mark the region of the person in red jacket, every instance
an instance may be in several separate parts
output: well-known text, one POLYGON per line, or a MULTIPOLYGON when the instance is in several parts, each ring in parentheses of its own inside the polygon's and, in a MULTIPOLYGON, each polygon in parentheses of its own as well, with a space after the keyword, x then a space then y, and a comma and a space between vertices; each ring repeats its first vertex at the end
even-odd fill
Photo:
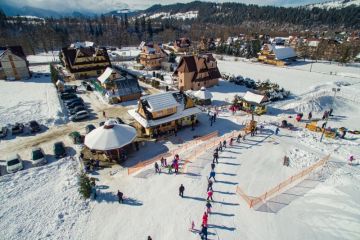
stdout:
POLYGON ((207 200, 210 200, 211 198, 211 201, 214 201, 212 195, 213 197, 213 191, 211 190, 210 189, 207 193, 207 197, 208 195, 207 200))

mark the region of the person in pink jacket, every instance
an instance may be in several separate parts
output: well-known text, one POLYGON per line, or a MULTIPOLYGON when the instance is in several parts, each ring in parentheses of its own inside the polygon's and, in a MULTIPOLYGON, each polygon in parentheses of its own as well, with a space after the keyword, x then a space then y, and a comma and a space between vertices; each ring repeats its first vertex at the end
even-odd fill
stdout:
POLYGON ((211 201, 214 201, 212 195, 213 197, 213 191, 211 190, 210 189, 207 193, 207 197, 208 195, 207 200, 210 200, 211 198, 211 201))

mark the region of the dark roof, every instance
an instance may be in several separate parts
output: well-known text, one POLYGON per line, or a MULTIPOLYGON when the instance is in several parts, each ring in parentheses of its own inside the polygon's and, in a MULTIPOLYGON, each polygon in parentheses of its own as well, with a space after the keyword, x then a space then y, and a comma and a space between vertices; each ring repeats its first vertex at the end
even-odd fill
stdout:
POLYGON ((181 39, 176 39, 175 41, 175 45, 179 47, 186 47, 190 46, 191 43, 189 39, 187 38, 179 38, 181 39))
POLYGON ((193 72, 195 73, 193 77, 192 81, 204 81, 217 78, 221 78, 221 75, 219 71, 218 67, 214 68, 209 68, 207 63, 211 61, 216 61, 212 54, 207 54, 203 55, 198 55, 198 60, 196 62, 195 56, 185 56, 181 59, 177 68, 173 74, 177 75, 179 71, 182 72, 193 72), (197 78, 198 73, 205 73, 203 72, 208 72, 209 76, 204 78, 198 79, 197 78), (199 69, 201 68, 197 65, 201 63, 199 62, 204 62, 204 68, 199 69))
MULTIPOLYGON (((79 48, 63 48, 62 51, 63 54, 66 62, 69 67, 70 65, 70 72, 81 72, 85 70, 86 69, 82 69, 76 70, 78 69, 72 69, 72 66, 75 65, 79 66, 80 65, 89 64, 88 62, 82 63, 75 63, 76 57, 79 51, 81 53, 86 57, 93 57, 97 52, 97 56, 104 56, 106 60, 100 61, 98 61, 98 63, 102 63, 106 62, 109 64, 106 66, 95 66, 87 68, 86 67, 87 72, 89 70, 95 70, 104 69, 108 66, 111 66, 110 60, 106 50, 106 48, 102 48, 96 49, 93 47, 81 47, 79 48), (102 51, 97 51, 97 50, 101 50, 102 51)), ((96 62, 93 63, 96 64, 96 62)))
POLYGON ((122 78, 114 81, 117 86, 118 94, 121 98, 121 96, 125 96, 137 93, 141 93, 141 89, 136 78, 129 78, 124 77, 122 78))
POLYGON ((10 46, 0 47, 0 51, 10 50, 13 54, 25 60, 26 62, 26 55, 25 55, 21 46, 17 45, 18 46, 10 46))

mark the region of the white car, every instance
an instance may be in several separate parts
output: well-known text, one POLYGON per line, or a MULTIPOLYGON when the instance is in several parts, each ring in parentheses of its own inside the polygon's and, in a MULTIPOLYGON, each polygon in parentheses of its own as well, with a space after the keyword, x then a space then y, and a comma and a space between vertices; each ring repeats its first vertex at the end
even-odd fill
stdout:
POLYGON ((89 113, 85 110, 81 110, 83 111, 80 111, 70 116, 69 119, 72 121, 76 121, 84 119, 89 117, 89 113))
POLYGON ((14 173, 18 171, 23 169, 23 163, 19 155, 17 154, 10 156, 6 161, 6 171, 9 173, 14 173))
POLYGON ((47 163, 46 157, 42 149, 40 148, 34 148, 33 147, 31 156, 32 162, 32 164, 35 166, 39 166, 47 163))

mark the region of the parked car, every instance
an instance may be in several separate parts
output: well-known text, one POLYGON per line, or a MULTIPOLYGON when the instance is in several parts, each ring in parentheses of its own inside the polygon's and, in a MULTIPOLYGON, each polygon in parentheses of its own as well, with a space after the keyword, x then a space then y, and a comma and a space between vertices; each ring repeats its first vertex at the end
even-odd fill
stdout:
POLYGON ((23 169, 23 163, 19 155, 17 154, 10 156, 6 161, 6 169, 7 173, 14 173, 18 171, 23 169))
POLYGON ((40 125, 37 121, 33 120, 34 121, 30 121, 28 124, 28 128, 29 127, 31 132, 33 133, 41 131, 41 129, 40 125))
POLYGON ((75 102, 71 103, 71 104, 67 106, 67 108, 70 112, 70 110, 75 108, 76 107, 81 106, 85 107, 85 104, 82 102, 75 102))
POLYGON ((65 105, 68 106, 72 104, 73 103, 79 102, 83 103, 84 102, 82 98, 76 98, 72 99, 68 101, 65 102, 65 105))
POLYGON ((73 108, 69 109, 70 116, 71 115, 72 115, 80 111, 86 110, 86 107, 83 105, 78 105, 80 106, 76 106, 73 108))
POLYGON ((93 130, 97 128, 92 124, 90 124, 85 127, 86 133, 87 134, 91 132, 93 130))
POLYGON ((76 93, 77 89, 77 86, 75 85, 66 85, 65 84, 63 93, 76 93))
POLYGON ((0 129, 0 138, 5 138, 7 136, 8 128, 7 127, 3 127, 1 128, 0 129))
POLYGON ((39 166, 47 163, 46 157, 42 149, 40 148, 33 148, 32 150, 31 157, 33 166, 39 166))
POLYGON ((66 152, 65 147, 63 143, 64 142, 56 142, 55 144, 54 142, 53 150, 55 157, 55 158, 59 158, 64 157, 66 156, 66 152))
POLYGON ((20 123, 14 123, 16 124, 12 126, 12 134, 18 134, 23 133, 24 129, 24 124, 20 123))
POLYGON ((69 119, 72 121, 76 121, 84 119, 89 117, 89 113, 85 110, 81 111, 80 111, 76 113, 75 114, 70 116, 69 119))
POLYGON ((72 93, 62 93, 60 96, 61 99, 64 100, 68 100, 72 99, 77 98, 77 95, 72 93))

